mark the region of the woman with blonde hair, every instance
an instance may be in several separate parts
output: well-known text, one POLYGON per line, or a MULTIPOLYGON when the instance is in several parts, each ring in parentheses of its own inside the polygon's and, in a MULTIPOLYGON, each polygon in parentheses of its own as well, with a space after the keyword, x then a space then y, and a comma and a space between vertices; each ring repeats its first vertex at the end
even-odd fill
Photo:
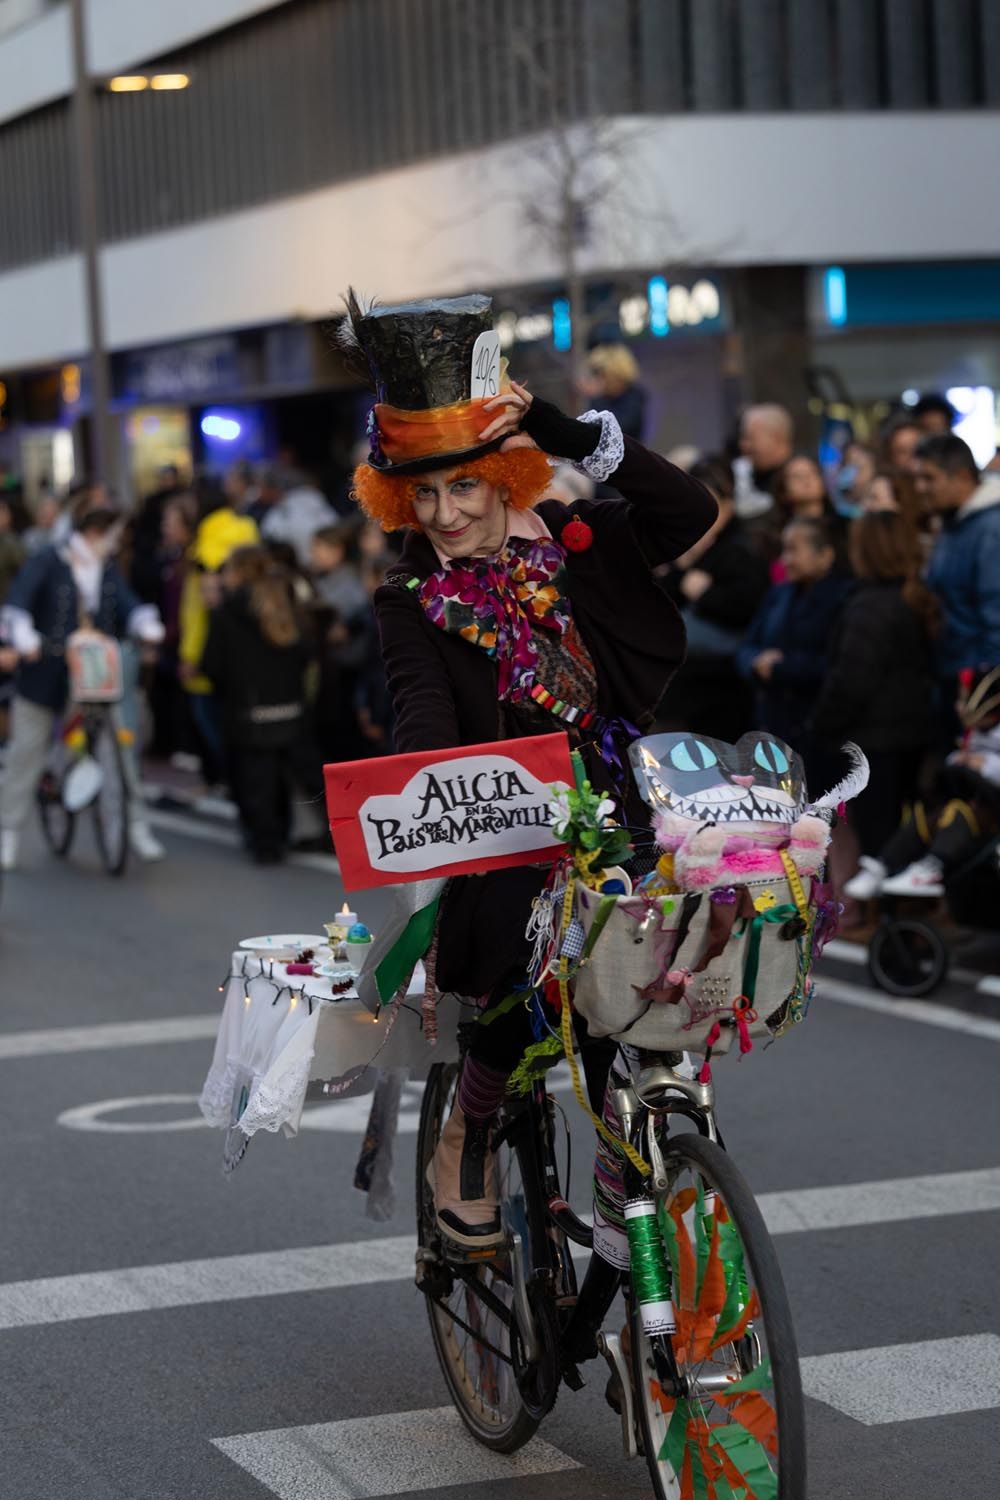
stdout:
POLYGON ((312 655, 298 618, 291 577, 263 546, 246 546, 233 551, 222 568, 223 600, 212 613, 201 669, 210 680, 222 706, 224 738, 230 776, 249 851, 257 863, 272 864, 284 858, 289 832, 291 787, 301 781, 310 794, 318 794, 319 758, 309 759, 305 676, 312 655))

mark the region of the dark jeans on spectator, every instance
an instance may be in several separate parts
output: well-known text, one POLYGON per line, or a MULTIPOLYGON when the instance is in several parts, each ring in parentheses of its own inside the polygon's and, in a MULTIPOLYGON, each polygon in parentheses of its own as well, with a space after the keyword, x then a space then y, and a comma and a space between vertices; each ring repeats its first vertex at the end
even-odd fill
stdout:
POLYGON ((868 751, 870 773, 868 786, 863 793, 850 804, 850 820, 863 854, 877 858, 900 825, 904 807, 917 798, 920 767, 925 751, 919 749, 904 751, 868 751))

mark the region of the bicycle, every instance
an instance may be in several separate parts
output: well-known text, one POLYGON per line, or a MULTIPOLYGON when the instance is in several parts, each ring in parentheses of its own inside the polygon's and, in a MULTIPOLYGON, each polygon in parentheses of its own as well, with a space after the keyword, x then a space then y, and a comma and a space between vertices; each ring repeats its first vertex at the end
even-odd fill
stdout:
POLYGON ((109 875, 122 876, 128 863, 130 789, 125 757, 128 732, 120 725, 115 707, 112 703, 81 704, 55 742, 35 795, 44 839, 53 853, 62 858, 70 853, 79 816, 89 808, 92 812, 95 838, 102 863, 109 875))
POLYGON ((776 1253, 752 1194, 727 1153, 716 1126, 714 1084, 693 1081, 676 1070, 682 1056, 668 1053, 613 1081, 611 1096, 622 1137, 649 1172, 623 1160, 628 1215, 632 1221, 629 1270, 618 1274, 593 1254, 581 1291, 571 1247, 593 1252, 593 1231, 572 1211, 563 1193, 556 1155, 556 1106, 540 1080, 526 1098, 505 1100, 494 1137, 505 1244, 498 1250, 464 1253, 442 1241, 425 1172, 458 1086, 459 1064, 436 1064, 430 1071, 421 1113, 417 1155, 417 1285, 425 1295, 436 1352, 456 1408, 473 1438, 494 1451, 511 1453, 529 1440, 556 1401, 561 1383, 579 1389, 578 1351, 592 1336, 610 1369, 609 1398, 620 1414, 625 1457, 645 1456, 657 1500, 683 1500, 708 1492, 748 1500, 804 1500, 806 1477, 804 1413, 795 1334, 776 1253), (619 1277, 627 1308, 623 1335, 599 1331, 619 1277), (695 1130, 669 1134, 674 1115, 693 1123, 695 1130))

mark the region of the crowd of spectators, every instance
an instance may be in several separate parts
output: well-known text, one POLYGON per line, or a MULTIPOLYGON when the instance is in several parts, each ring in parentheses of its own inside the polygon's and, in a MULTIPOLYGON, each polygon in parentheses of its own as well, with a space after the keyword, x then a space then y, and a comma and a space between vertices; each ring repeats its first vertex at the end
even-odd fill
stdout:
POLYGON ((873 445, 848 442, 834 471, 826 473, 812 455, 797 450, 792 418, 781 406, 754 406, 743 415, 737 455, 687 456, 692 472, 717 495, 720 515, 711 533, 667 570, 663 581, 688 622, 688 657, 661 705, 662 728, 691 730, 732 742, 751 728, 766 728, 801 752, 810 788, 822 791, 843 774, 842 744, 861 746, 870 764, 870 786, 850 809, 850 831, 835 838, 833 876, 850 903, 881 894, 940 895, 944 872, 940 858, 920 856, 902 860, 892 837, 905 821, 941 803, 940 767, 953 755, 965 755, 967 816, 965 848, 996 833, 1000 793, 1000 730, 970 760, 956 706, 971 681, 1000 664, 1000 471, 980 472, 969 446, 951 431, 953 413, 943 397, 931 396, 889 422, 873 445))
MULTIPOLYGON (((1000 472, 980 473, 967 445, 951 432, 952 412, 942 397, 929 397, 892 418, 872 445, 850 441, 831 470, 797 443, 792 416, 777 404, 746 409, 732 452, 681 457, 719 501, 718 520, 697 545, 665 570, 660 581, 686 618, 688 655, 661 705, 660 725, 733 742, 752 727, 770 730, 802 753, 810 787, 819 792, 839 777, 843 742, 859 743, 871 765, 871 785, 851 810, 853 841, 840 834, 834 874, 850 896, 874 895, 895 872, 885 850, 926 786, 928 765, 940 768, 960 733, 954 706, 961 676, 1000 664, 1000 472)), ((206 788, 227 788, 238 808, 248 852, 261 863, 282 859, 292 837, 292 800, 322 802, 321 765, 392 751, 392 720, 374 623, 372 597, 393 557, 393 541, 354 509, 343 515, 300 473, 236 464, 222 477, 187 480, 171 467, 120 530, 119 562, 134 596, 159 612, 165 636, 144 678, 151 758, 199 772, 206 788)), ((50 543, 65 543, 86 486, 78 486, 63 505, 44 492, 30 526, 13 485, 0 489, 0 607, 26 559, 50 543)), ((644 401, 634 364, 592 367, 590 396, 618 404, 629 426, 641 428, 644 401)), ((555 473, 554 488, 568 503, 581 495, 582 476, 569 469, 555 473)), ((995 759, 967 769, 985 776, 1000 765, 1000 745, 995 759)), ((979 804, 979 833, 994 827, 991 811, 979 804)), ((0 678, 0 698, 11 693, 10 674, 0 678)), ((92 503, 114 505, 97 486, 92 503)))

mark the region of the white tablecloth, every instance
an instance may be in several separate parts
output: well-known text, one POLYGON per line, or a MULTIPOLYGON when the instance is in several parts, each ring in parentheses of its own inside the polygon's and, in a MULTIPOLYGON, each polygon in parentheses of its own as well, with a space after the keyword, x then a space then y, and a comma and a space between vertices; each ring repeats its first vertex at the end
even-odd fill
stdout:
POLYGON ((402 1070, 420 1078, 434 1061, 447 1061, 457 1057, 457 1025, 462 1009, 455 997, 444 997, 439 1007, 438 1040, 432 1047, 422 1038, 420 1006, 424 985, 423 966, 418 966, 405 1003, 395 1009, 387 1007, 377 1019, 361 1003, 354 989, 335 997, 328 979, 288 974, 284 965, 237 950, 233 955, 213 1061, 200 1098, 201 1111, 211 1124, 228 1129, 235 1127, 245 1142, 259 1130, 296 1134, 307 1097, 342 1097, 369 1092, 386 1070, 402 1070))

